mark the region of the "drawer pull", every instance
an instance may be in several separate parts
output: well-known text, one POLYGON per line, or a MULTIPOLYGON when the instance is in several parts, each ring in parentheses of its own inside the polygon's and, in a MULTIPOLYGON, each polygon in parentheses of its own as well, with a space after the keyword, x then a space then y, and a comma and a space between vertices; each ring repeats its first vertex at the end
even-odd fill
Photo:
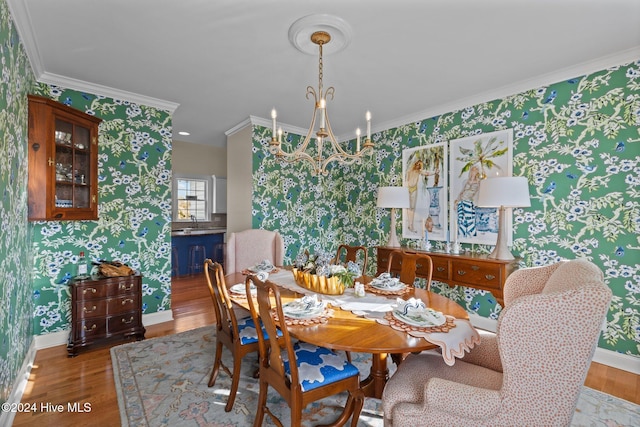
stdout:
POLYGON ((97 307, 94 305, 90 310, 86 307, 87 306, 83 307, 83 312, 86 313, 91 313, 95 311, 96 311, 97 307))
POLYGON ((473 265, 475 266, 471 266, 471 269, 475 271, 479 270, 480 268, 481 267, 477 266, 473 265))
POLYGON ((132 289, 133 289, 134 285, 133 283, 129 284, 127 288, 127 284, 123 283, 119 285, 119 288, 120 290, 129 291, 132 289))
POLYGON ((466 274, 466 271, 462 270, 459 270, 457 271, 459 276, 460 274, 461 276, 466 274))
POLYGON ((127 324, 129 324, 133 322, 134 321, 134 317, 132 315, 128 321, 127 320, 123 318, 122 321, 122 323, 127 324))
POLYGON ((90 327, 92 328, 88 328, 85 324, 83 327, 85 332, 86 331, 92 331, 96 329, 98 325, 94 324, 90 327))
POLYGON ((486 274, 488 275, 485 275, 485 277, 487 280, 491 280, 495 279, 495 276, 490 274, 486 274))
POLYGON ((95 294, 97 291, 97 289, 95 288, 85 288, 87 289, 83 289, 83 295, 87 293, 89 290, 90 292, 95 294))
POLYGON ((133 303, 135 301, 132 299, 126 299, 122 301, 122 304, 123 306, 129 303, 133 303))
POLYGON ((446 270, 446 268, 441 266, 440 266, 435 269, 439 272, 442 272, 446 270))

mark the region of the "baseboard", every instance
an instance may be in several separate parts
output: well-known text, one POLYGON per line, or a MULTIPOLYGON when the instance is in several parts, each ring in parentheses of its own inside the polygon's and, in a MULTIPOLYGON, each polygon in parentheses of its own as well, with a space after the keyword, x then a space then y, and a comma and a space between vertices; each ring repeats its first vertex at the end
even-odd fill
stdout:
POLYGON ((596 348, 593 359, 591 359, 595 362, 626 371, 636 375, 640 375, 640 357, 632 356, 601 348, 596 348))
MULTIPOLYGON (((598 347, 595 351, 592 361, 632 373, 636 375, 640 375, 640 357, 620 353, 598 347)), ((492 332, 496 332, 497 321, 474 314, 470 312, 469 317, 471 322, 474 327, 492 332)))
MULTIPOLYGON (((69 334, 69 330, 66 330, 42 335, 38 335, 34 337, 35 346, 36 350, 48 348, 60 345, 67 345, 69 334)), ((172 321, 173 317, 171 309, 142 315, 142 322, 144 326, 146 326, 172 321)))
POLYGON ((144 326, 154 325, 155 324, 167 322, 173 320, 173 314, 172 310, 163 310, 165 311, 160 311, 153 313, 143 314, 142 318, 142 322, 144 326))
MULTIPOLYGON (((35 340, 33 340, 23 361, 21 368, 15 378, 14 383, 11 389, 11 392, 7 399, 6 403, 10 405, 21 403, 22 396, 29 379, 31 369, 34 363, 37 351, 35 344, 35 340)), ((11 426, 17 412, 7 411, 0 411, 0 426, 11 426)))

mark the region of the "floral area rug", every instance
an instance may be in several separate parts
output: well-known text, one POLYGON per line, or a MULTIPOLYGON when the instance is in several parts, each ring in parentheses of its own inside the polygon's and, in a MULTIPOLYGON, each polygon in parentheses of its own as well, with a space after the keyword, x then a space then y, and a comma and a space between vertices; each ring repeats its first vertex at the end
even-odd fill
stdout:
MULTIPOLYGON (((121 345, 111 349, 112 361, 122 426, 205 426, 209 427, 248 426, 253 424, 257 404, 258 390, 257 380, 251 375, 257 367, 257 354, 247 356, 243 361, 239 390, 233 409, 228 413, 224 411, 231 383, 230 378, 221 368, 215 385, 209 389, 207 385, 213 364, 215 344, 215 326, 208 326, 185 332, 121 345)), ((571 426, 640 426, 640 406, 588 388, 584 388, 571 426)), ((331 422, 335 419, 346 401, 346 394, 341 394, 309 404, 303 412, 303 425, 308 426, 331 422)), ((357 426, 383 426, 380 399, 367 398, 357 426)), ((290 425, 289 408, 274 390, 269 389, 268 406, 285 425, 290 425)), ((369 373, 369 358, 366 354, 352 353, 352 359, 361 372, 362 379, 369 373)), ((233 366, 230 354, 225 348, 222 361, 228 366, 233 366)), ((266 415, 264 425, 274 425, 266 415)), ((395 368, 390 362, 390 371, 395 368)))

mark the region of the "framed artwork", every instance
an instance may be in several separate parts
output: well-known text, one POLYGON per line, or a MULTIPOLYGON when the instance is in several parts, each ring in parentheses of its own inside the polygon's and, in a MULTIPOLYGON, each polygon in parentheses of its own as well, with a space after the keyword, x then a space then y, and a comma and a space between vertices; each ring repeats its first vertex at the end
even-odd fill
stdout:
MULTIPOLYGON (((450 141, 451 156, 450 161, 451 174, 450 191, 450 235, 452 242, 496 245, 498 231, 498 208, 482 208, 476 206, 479 183, 483 178, 512 175, 513 142, 513 129, 505 130, 471 136, 450 141)), ((512 244, 511 210, 507 209, 507 219, 508 229, 502 231, 507 233, 508 239, 508 246, 512 244)))
POLYGON ((448 171, 447 166, 447 146, 445 141, 440 143, 403 150, 402 164, 403 168, 403 185, 409 188, 411 208, 403 209, 403 216, 402 237, 412 239, 423 239, 426 231, 429 240, 446 240, 448 227, 447 200, 448 171))

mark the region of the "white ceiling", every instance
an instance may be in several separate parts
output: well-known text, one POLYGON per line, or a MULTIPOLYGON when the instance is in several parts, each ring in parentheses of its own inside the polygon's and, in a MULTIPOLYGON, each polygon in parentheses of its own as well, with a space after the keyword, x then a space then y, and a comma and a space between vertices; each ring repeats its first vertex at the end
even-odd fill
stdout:
POLYGON ((307 85, 317 86, 317 57, 302 53, 289 44, 288 29, 297 19, 312 14, 332 14, 345 20, 353 30, 351 43, 342 51, 331 55, 327 44, 324 60, 324 87, 335 86, 335 100, 328 102, 328 112, 334 132, 340 139, 353 138, 356 127, 365 128, 364 111, 372 112, 375 131, 572 77, 640 58, 640 0, 322 0, 7 0, 38 79, 77 89, 89 88, 109 96, 124 92, 179 104, 173 116, 174 139, 225 147, 227 131, 252 116, 269 119, 272 107, 278 109, 278 120, 303 129, 309 126, 313 105, 305 97, 307 85), (191 137, 177 136, 182 129, 191 132, 191 137))

